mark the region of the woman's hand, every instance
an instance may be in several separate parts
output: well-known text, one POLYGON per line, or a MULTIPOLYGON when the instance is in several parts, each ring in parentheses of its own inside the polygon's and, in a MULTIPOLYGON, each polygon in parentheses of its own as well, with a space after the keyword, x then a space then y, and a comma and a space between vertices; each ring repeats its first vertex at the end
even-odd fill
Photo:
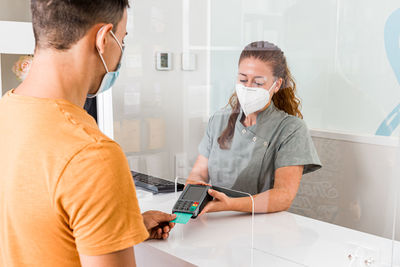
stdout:
POLYGON ((203 155, 199 155, 187 179, 186 184, 198 184, 207 185, 207 181, 209 180, 208 175, 208 158, 204 157, 203 155))
POLYGON ((211 185, 203 181, 197 180, 191 180, 187 179, 185 185, 186 188, 186 185, 191 184, 200 185, 211 186, 211 185))
POLYGON ((215 199, 206 204, 206 205, 200 214, 201 215, 202 215, 208 212, 212 212, 223 211, 232 210, 232 198, 228 197, 227 195, 221 192, 214 190, 210 189, 209 188, 208 193, 215 199))

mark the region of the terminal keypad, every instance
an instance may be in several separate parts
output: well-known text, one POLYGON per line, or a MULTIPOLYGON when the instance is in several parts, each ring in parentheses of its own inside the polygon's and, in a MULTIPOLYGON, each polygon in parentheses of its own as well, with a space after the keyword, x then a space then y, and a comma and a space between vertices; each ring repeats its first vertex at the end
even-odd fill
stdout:
POLYGON ((198 202, 183 200, 179 200, 175 205, 174 209, 184 211, 192 211, 196 210, 197 207, 199 203, 198 202))

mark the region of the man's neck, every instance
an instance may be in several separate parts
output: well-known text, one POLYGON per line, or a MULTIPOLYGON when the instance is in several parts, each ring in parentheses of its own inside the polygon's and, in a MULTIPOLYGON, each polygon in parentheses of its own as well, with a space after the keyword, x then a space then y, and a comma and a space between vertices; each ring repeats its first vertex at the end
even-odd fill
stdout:
POLYGON ((78 59, 79 53, 62 53, 45 51, 47 53, 39 53, 35 55, 31 68, 27 77, 13 92, 19 95, 23 95, 41 98, 58 99, 63 99, 83 108, 86 98, 87 91, 82 88, 88 89, 91 82, 85 79, 86 75, 79 70, 85 71, 84 62, 78 59))

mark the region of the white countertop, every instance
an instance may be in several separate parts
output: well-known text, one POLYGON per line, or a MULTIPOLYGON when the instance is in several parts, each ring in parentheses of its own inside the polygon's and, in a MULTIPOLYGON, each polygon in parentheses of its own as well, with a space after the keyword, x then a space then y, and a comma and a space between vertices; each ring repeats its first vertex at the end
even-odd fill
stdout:
MULTIPOLYGON (((177 224, 172 231, 168 240, 153 240, 147 241, 135 247, 137 257, 138 266, 155 266, 160 263, 164 266, 282 266, 288 267, 295 266, 333 266, 366 266, 363 260, 373 257, 376 261, 369 266, 391 267, 392 253, 392 240, 387 239, 316 220, 286 212, 282 212, 271 214, 256 214, 254 225, 254 250, 251 249, 251 215, 246 213, 230 212, 219 212, 206 214, 195 219, 191 219, 186 225, 177 224), (359 257, 352 262, 348 258, 349 253, 359 257), (358 260, 363 265, 356 265, 358 260)), ((142 212, 149 210, 159 210, 170 213, 179 193, 153 195, 147 192, 137 189, 139 201, 142 212)), ((400 244, 396 241, 395 248, 395 257, 394 266, 400 266, 400 244)))

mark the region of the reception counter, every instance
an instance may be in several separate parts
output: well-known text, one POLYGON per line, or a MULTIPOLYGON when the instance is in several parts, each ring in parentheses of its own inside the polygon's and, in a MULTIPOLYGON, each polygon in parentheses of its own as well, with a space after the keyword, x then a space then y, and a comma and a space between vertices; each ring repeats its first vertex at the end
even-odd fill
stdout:
MULTIPOLYGON (((195 219, 191 219, 186 225, 177 224, 172 231, 168 240, 153 240, 147 241, 135 247, 136 259, 138 266, 270 266, 277 267, 314 266, 318 267, 359 266, 400 267, 400 244, 391 240, 286 212, 282 212, 271 214, 256 214, 254 220, 254 240, 251 236, 252 224, 251 215, 237 212, 219 212, 206 214, 195 219)), ((159 210, 170 213, 174 204, 180 193, 173 193, 156 195, 137 189, 139 201, 142 212, 149 210, 159 210)))

